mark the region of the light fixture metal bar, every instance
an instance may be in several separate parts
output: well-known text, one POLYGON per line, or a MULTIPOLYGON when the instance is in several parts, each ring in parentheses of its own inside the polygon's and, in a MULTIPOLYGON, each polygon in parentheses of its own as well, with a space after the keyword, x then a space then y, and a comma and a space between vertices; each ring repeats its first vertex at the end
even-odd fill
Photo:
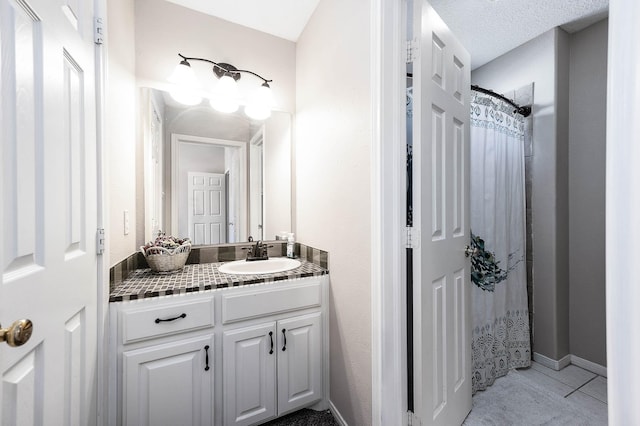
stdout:
MULTIPOLYGON (((236 74, 232 77, 236 80, 240 78, 239 73, 246 73, 251 74, 259 78, 268 84, 273 81, 265 78, 254 72, 249 70, 238 69, 230 64, 222 63, 218 63, 211 60, 205 58, 193 57, 188 57, 178 53, 179 56, 185 61, 193 60, 207 62, 212 64, 216 67, 220 69, 225 73, 236 74)), ((218 75, 217 71, 215 75, 218 75)))

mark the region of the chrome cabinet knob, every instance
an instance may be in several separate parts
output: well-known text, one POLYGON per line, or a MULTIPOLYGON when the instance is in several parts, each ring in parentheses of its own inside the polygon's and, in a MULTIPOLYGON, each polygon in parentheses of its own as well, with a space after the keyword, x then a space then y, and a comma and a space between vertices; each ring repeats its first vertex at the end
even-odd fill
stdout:
POLYGON ((0 342, 6 342, 9 346, 14 347, 20 346, 26 343, 31 337, 33 330, 33 324, 31 320, 28 319, 16 320, 9 328, 0 328, 0 342))

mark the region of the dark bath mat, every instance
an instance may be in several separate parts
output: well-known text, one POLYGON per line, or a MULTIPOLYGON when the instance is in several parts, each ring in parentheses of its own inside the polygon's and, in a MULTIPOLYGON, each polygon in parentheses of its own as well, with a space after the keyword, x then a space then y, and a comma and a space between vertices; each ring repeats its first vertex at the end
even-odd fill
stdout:
POLYGON ((264 424, 263 426, 338 426, 338 424, 333 417, 329 410, 323 411, 316 411, 309 409, 303 409, 264 424))

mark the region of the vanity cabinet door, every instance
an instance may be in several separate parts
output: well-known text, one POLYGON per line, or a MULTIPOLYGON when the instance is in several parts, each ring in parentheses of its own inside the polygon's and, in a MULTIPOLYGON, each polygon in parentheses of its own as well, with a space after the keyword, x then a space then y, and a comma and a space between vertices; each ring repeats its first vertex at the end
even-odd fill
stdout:
POLYGON ((278 415, 284 414, 300 407, 322 399, 322 351, 321 312, 315 313, 277 321, 278 341, 278 415))
POLYGON ((224 332, 223 339, 223 368, 224 408, 223 417, 225 426, 236 425, 250 425, 275 416, 276 412, 276 368, 277 338, 275 330, 276 322, 269 322, 258 325, 224 332))
POLYGON ((201 337, 177 341, 123 352, 123 406, 122 413, 124 425, 174 426, 179 425, 188 426, 213 425, 213 335, 207 335, 201 337))

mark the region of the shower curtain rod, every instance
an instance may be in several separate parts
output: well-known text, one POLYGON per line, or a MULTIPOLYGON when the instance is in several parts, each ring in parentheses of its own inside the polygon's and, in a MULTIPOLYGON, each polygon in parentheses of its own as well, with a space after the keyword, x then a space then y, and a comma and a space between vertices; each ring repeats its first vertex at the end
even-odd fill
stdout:
POLYGON ((497 93, 491 90, 483 88, 477 85, 471 85, 471 89, 488 95, 502 100, 513 106, 517 110, 513 111, 525 116, 523 117, 528 117, 531 113, 531 105, 521 106, 504 96, 497 93))
MULTIPOLYGON (((504 96, 497 93, 491 90, 483 88, 477 85, 471 85, 471 89, 481 92, 490 96, 495 97, 504 101, 511 105, 515 108, 515 112, 519 113, 526 118, 531 114, 532 110, 531 105, 521 106, 509 99, 504 96)), ((413 73, 406 73, 406 78, 413 78, 413 73)))

